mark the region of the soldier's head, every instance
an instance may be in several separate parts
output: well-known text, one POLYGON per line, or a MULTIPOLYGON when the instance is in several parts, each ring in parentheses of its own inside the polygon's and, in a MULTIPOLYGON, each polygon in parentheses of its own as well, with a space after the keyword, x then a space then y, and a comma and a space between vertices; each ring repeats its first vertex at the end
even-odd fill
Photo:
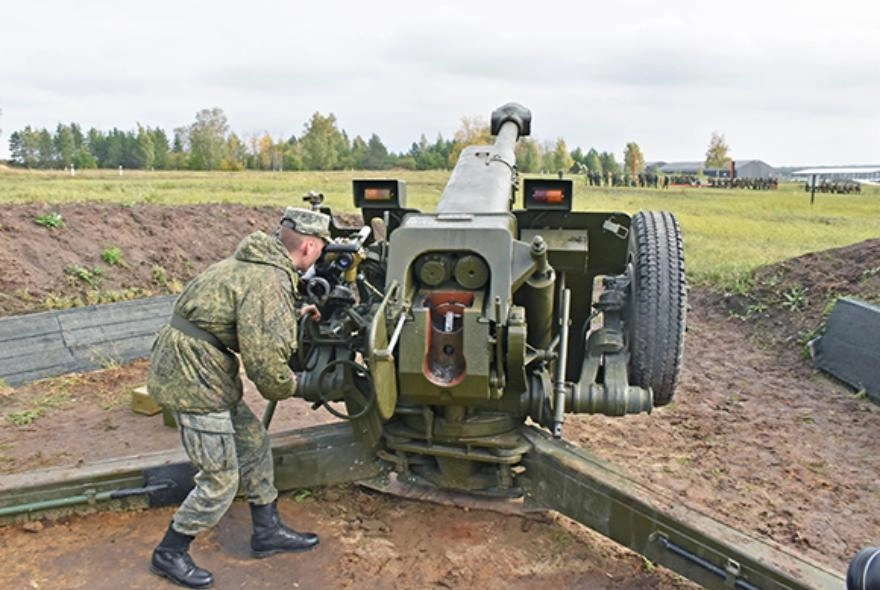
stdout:
POLYGON ((301 208, 288 207, 279 223, 278 232, 278 237, 287 249, 290 257, 296 267, 301 270, 305 270, 312 266, 319 258, 325 245, 330 239, 330 217, 323 213, 301 208))

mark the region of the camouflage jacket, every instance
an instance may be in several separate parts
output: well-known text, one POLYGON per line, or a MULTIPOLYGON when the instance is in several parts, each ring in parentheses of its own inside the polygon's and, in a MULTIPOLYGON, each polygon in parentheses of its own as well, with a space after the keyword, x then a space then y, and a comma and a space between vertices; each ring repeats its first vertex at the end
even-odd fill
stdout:
MULTIPOLYGON (((214 335, 230 350, 239 353, 247 375, 265 398, 276 400, 292 396, 296 388, 288 362, 296 348, 297 328, 294 293, 298 276, 284 246, 275 238, 261 232, 254 232, 240 243, 233 256, 211 265, 189 283, 175 304, 175 313, 196 326, 214 335)), ((210 343, 188 335, 169 325, 159 332, 151 354, 148 391, 159 404, 171 410, 198 413, 228 410, 242 398, 242 384, 239 374, 239 362, 235 355, 221 350, 210 343)))

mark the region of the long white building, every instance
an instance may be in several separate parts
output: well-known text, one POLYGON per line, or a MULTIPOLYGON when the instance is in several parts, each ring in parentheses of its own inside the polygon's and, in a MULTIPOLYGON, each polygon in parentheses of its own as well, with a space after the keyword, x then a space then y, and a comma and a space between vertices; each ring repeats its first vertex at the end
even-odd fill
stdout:
POLYGON ((823 167, 809 168, 792 172, 794 178, 804 181, 810 181, 813 175, 816 175, 817 181, 826 180, 849 180, 874 184, 880 183, 880 166, 851 166, 849 167, 823 167))

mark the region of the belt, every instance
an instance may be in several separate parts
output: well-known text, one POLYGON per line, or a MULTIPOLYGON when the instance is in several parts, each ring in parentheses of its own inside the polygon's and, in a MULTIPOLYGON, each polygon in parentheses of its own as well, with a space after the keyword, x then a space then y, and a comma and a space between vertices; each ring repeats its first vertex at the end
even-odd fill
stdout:
POLYGON ((197 326, 185 318, 174 312, 170 322, 170 326, 182 332, 188 336, 201 340, 213 346, 224 353, 230 353, 229 348, 225 345, 213 334, 197 326))

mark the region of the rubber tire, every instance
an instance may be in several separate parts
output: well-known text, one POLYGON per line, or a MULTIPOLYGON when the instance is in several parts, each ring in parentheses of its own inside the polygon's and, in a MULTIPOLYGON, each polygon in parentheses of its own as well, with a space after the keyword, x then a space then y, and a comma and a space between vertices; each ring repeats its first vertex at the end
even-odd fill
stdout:
POLYGON ((684 256, 680 228, 675 216, 668 212, 642 211, 633 215, 627 254, 627 269, 631 281, 628 301, 624 316, 625 339, 630 355, 628 366, 630 384, 652 388, 654 406, 664 406, 672 400, 680 373, 686 316, 686 290, 684 256))
POLYGON ((880 548, 876 547, 869 547, 862 550, 854 557, 849 566, 847 574, 846 586, 846 590, 880 590, 880 548))

